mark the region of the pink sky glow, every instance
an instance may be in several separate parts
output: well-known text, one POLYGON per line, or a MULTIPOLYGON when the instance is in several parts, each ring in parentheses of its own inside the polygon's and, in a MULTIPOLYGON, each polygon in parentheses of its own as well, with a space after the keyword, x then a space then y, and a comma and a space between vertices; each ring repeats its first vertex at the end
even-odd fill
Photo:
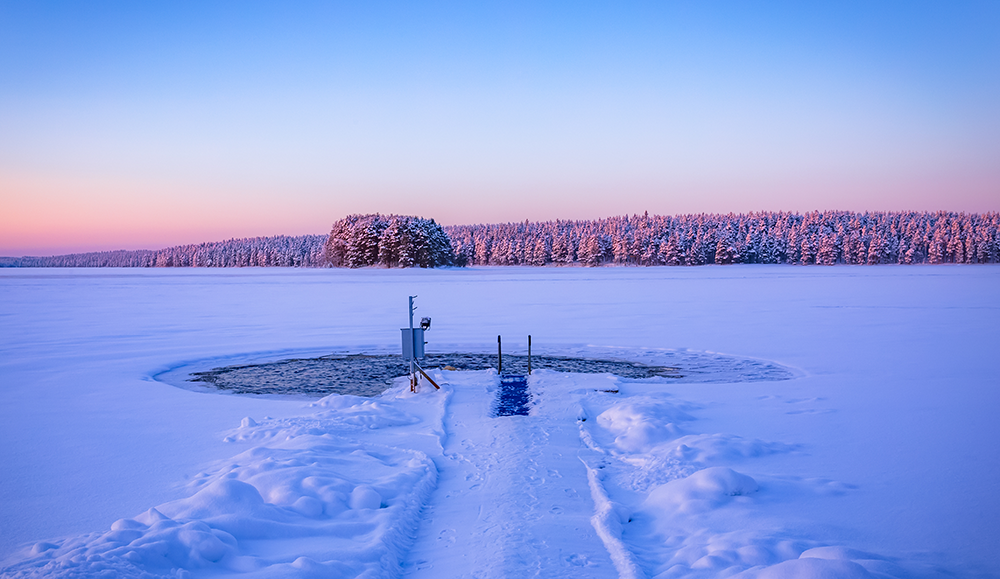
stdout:
POLYGON ((400 4, 338 3, 255 4, 175 3, 80 4, 16 3, 0 9, 0 249, 0 256, 45 255, 125 248, 154 248, 242 237, 327 233, 333 222, 351 213, 417 214, 447 224, 599 218, 646 211, 661 214, 826 210, 1000 212, 1000 9, 996 2, 780 3, 720 2, 400 4))

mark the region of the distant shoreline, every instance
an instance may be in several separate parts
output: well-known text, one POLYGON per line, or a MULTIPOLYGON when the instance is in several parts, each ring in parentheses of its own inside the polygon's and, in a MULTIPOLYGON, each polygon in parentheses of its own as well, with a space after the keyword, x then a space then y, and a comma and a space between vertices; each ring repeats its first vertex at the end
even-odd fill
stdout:
MULTIPOLYGON (((445 234, 452 254, 434 264, 510 266, 641 266, 729 264, 864 265, 889 264, 1000 263, 1000 213, 908 212, 864 212, 828 211, 807 213, 765 212, 734 215, 703 214, 674 216, 636 215, 594 220, 439 226, 432 220, 405 216, 353 215, 337 222, 331 235, 257 237, 175 246, 157 250, 120 250, 48 256, 0 257, 0 267, 363 267, 378 264, 380 228, 373 233, 371 223, 387 223, 392 218, 430 224, 445 234), (349 260, 351 254, 373 256, 366 260, 349 260)), ((423 249, 417 233, 408 242, 418 254, 423 249)), ((398 267, 400 263, 428 263, 399 261, 382 263, 386 267, 398 267)))

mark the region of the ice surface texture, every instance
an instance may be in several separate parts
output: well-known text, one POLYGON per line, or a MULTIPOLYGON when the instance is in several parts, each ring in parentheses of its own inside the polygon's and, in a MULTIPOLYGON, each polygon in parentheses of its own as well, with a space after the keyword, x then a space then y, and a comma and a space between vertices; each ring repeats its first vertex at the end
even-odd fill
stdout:
MULTIPOLYGON (((401 356, 388 354, 356 354, 352 355, 328 355, 311 358, 294 358, 256 363, 243 363, 190 372, 191 364, 184 364, 160 375, 156 379, 187 387, 203 384, 225 392, 245 394, 324 396, 333 393, 363 396, 374 396, 386 390, 393 379, 408 374, 408 365, 401 356)), ((687 382, 722 382, 759 381, 791 379, 794 375, 792 371, 772 362, 705 353, 665 351, 649 352, 588 348, 586 352, 592 357, 555 356, 550 355, 532 356, 532 368, 577 373, 610 373, 624 378, 639 379, 663 378, 687 382), (648 364, 629 361, 629 356, 655 360, 648 364), (615 356, 610 359, 596 358, 602 354, 615 356)), ((427 354, 421 363, 425 368, 448 367, 463 370, 477 370, 498 367, 496 354, 468 353, 427 354)), ((526 355, 504 355, 503 366, 506 371, 516 374, 527 374, 528 359, 526 355)), ((549 346, 557 350, 566 348, 549 346)))

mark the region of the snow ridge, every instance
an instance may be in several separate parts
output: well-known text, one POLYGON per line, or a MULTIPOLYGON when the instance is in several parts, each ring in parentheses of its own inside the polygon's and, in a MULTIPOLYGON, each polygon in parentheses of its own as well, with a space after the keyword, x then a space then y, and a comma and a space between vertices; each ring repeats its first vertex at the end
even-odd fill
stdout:
POLYGON ((595 506, 595 512, 591 522, 609 553, 621 579, 642 579, 644 575, 633 560, 633 556, 621 539, 622 531, 622 521, 619 514, 600 481, 600 467, 592 467, 581 457, 582 461, 586 467, 589 486, 595 506))

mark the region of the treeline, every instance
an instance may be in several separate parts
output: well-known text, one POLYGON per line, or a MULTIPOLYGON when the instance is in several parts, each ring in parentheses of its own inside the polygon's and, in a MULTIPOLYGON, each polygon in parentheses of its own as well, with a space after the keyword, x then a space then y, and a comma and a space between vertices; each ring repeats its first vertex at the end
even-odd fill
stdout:
POLYGON ((367 267, 434 267, 448 265, 641 265, 692 265, 745 263, 819 265, 847 264, 1000 263, 1000 213, 970 214, 942 212, 889 212, 861 213, 829 211, 801 214, 781 212, 718 215, 712 214, 669 216, 635 215, 588 221, 551 221, 440 227, 433 219, 393 215, 351 215, 335 223, 330 235, 257 237, 152 250, 96 252, 48 257, 0 258, 0 267, 367 267))
POLYGON ((325 264, 324 247, 327 240, 327 235, 307 235, 303 236, 279 236, 247 238, 172 247, 159 250, 123 250, 85 253, 46 257, 5 258, 0 266, 17 267, 252 267, 321 267, 325 264))
POLYGON ((334 267, 363 267, 377 265, 385 267, 436 267, 456 264, 450 240, 440 225, 433 220, 410 216, 371 214, 367 215, 351 215, 335 223, 326 244, 326 263, 334 267))
POLYGON ((711 214, 671 216, 634 215, 589 221, 559 221, 457 226, 444 228, 450 237, 458 263, 470 265, 527 265, 531 266, 579 264, 593 266, 608 264, 652 266, 678 265, 731 264, 739 263, 820 265, 849 264, 1000 263, 1000 213, 975 214, 898 212, 861 213, 829 211, 801 214, 778 212, 721 215, 711 214))

